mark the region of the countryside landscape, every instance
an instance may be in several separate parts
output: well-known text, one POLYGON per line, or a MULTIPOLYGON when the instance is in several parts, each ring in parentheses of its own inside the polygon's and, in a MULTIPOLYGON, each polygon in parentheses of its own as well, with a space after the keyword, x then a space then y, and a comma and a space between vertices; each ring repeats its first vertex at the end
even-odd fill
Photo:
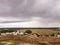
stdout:
POLYGON ((0 45, 60 45, 60 28, 1 28, 0 31, 0 45))
POLYGON ((60 0, 0 0, 0 45, 60 45, 60 0))

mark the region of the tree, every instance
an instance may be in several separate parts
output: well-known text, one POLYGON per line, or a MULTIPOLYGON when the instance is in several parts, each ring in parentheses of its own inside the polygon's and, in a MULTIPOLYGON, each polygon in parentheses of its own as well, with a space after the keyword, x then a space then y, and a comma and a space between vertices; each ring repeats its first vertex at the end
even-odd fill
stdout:
POLYGON ((57 34, 60 35, 59 31, 57 34))
POLYGON ((35 34, 36 34, 37 37, 41 36, 37 33, 32 33, 35 34))
POLYGON ((33 32, 30 30, 26 30, 25 33, 31 34, 33 32))
POLYGON ((54 32, 52 35, 51 33, 51 36, 55 36, 54 32))
POLYGON ((46 34, 45 36, 48 37, 50 35, 46 34))
POLYGON ((42 43, 39 45, 46 45, 46 43, 42 43))

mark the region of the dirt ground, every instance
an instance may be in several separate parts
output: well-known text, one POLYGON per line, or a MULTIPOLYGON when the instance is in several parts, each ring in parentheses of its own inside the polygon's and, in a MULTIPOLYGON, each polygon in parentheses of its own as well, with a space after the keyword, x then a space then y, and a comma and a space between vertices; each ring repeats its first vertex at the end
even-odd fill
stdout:
POLYGON ((26 43, 21 43, 18 45, 35 45, 37 44, 26 43))
MULTIPOLYGON (((11 42, 0 42, 1 44, 6 45, 13 45, 15 43, 11 42)), ((35 45, 37 44, 25 43, 20 43, 18 44, 16 45, 35 45)))
POLYGON ((9 45, 13 44, 13 42, 0 42, 5 45, 9 45))

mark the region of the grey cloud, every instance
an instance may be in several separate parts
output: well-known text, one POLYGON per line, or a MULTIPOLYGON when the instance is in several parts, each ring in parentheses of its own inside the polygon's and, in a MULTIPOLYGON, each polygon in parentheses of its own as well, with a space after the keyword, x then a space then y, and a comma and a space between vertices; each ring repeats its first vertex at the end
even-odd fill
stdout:
MULTIPOLYGON (((48 10, 48 6, 47 3, 48 5, 48 0, 46 0, 44 3, 44 0, 7 0, 5 1, 3 0, 1 4, 2 4, 2 8, 3 8, 1 11, 4 11, 5 8, 5 12, 1 13, 3 12, 0 12, 0 13, 3 17, 4 15, 7 16, 14 16, 12 17, 16 16, 19 17, 20 16, 25 17, 23 16, 29 17, 33 15, 33 16, 38 15, 39 16, 46 13, 47 11, 48 13, 47 8, 48 10), (41 4, 41 2, 42 2, 42 3, 41 4), (46 4, 45 5, 45 3, 46 3, 46 4), (8 5, 7 6, 7 4, 8 4, 8 5), (3 7, 4 5, 4 8, 3 7), (9 9, 10 9, 10 10, 9 11, 9 9), (7 10, 7 11, 6 12, 6 10, 7 10)), ((0 1, 1 1, 2 0, 0 0, 0 1)))
MULTIPOLYGON (((59 18, 60 20, 60 0, 0 0, 0 17, 4 17, 2 18, 7 17, 12 17, 14 19, 15 18, 19 19, 24 18, 22 20, 26 19, 31 20, 31 18, 36 17, 43 18, 40 20, 44 20, 43 21, 41 21, 45 23, 42 23, 46 25, 47 23, 47 25, 51 23, 56 23, 57 25, 59 21, 60 22, 59 18)), ((40 21, 39 19, 38 21, 40 21)))
POLYGON ((49 15, 51 15, 52 19, 53 19, 57 20, 55 19, 59 20, 60 18, 60 12, 59 14, 60 10, 60 0, 53 0, 53 2, 52 0, 50 4, 52 4, 50 6, 49 15))

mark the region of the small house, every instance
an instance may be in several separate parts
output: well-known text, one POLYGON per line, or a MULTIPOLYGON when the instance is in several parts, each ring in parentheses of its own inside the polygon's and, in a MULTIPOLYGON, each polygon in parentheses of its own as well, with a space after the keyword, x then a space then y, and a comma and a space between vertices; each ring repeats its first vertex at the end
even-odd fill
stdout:
POLYGON ((17 33, 16 32, 12 32, 12 35, 17 35, 17 33))
POLYGON ((6 36, 6 33, 1 33, 1 36, 6 36))
POLYGON ((21 35, 24 35, 24 33, 22 32, 18 33, 21 35))
POLYGON ((57 35, 57 37, 60 37, 60 35, 57 35))

